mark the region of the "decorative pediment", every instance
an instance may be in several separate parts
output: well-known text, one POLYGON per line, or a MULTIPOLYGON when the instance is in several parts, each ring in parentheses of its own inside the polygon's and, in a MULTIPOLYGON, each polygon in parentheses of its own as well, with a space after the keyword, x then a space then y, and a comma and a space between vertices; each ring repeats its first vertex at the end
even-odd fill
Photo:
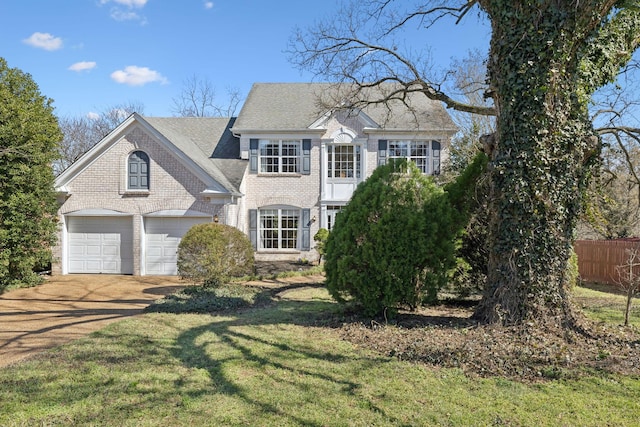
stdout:
POLYGON ((308 129, 327 129, 331 121, 334 120, 338 121, 342 125, 352 129, 375 128, 379 128, 380 126, 360 109, 336 109, 327 112, 310 125, 308 129))

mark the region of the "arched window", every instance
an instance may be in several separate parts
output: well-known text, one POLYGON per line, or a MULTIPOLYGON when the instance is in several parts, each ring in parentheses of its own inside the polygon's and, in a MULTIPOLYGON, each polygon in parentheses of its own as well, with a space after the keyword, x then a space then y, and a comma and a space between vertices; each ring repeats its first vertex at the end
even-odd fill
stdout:
POLYGON ((141 151, 135 151, 129 156, 128 163, 128 190, 149 190, 149 158, 147 154, 141 151))

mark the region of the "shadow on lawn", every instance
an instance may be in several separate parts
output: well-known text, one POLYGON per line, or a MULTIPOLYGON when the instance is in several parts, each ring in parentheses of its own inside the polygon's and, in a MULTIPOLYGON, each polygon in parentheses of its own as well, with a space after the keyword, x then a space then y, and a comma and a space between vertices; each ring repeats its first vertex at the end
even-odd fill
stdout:
MULTIPOLYGON (((286 295, 298 289, 324 287, 320 282, 299 284, 285 284, 281 287, 263 290, 252 307, 231 312, 215 313, 234 317, 215 318, 212 322, 182 332, 177 339, 177 344, 172 354, 188 367, 206 370, 215 391, 240 399, 251 406, 258 407, 266 416, 286 419, 287 423, 311 426, 326 425, 326 420, 331 418, 331 411, 320 401, 319 406, 324 413, 323 421, 314 420, 314 416, 305 413, 301 405, 316 405, 317 402, 306 400, 303 396, 312 389, 320 388, 356 401, 358 406, 381 416, 388 422, 401 425, 400 421, 377 406, 375 402, 366 396, 359 396, 359 391, 364 384, 358 381, 359 376, 353 373, 354 358, 315 343, 314 336, 295 332, 288 336, 288 326, 311 327, 315 325, 327 326, 327 317, 334 317, 337 311, 335 303, 327 300, 296 300, 286 295), (246 376, 252 377, 259 376, 260 387, 267 387, 266 392, 247 386, 246 376), (274 393, 281 393, 285 400, 289 396, 295 398, 296 402, 281 402, 274 398, 274 393)), ((357 356, 359 366, 372 367, 387 362, 388 358, 369 356, 357 356)), ((190 397, 195 398, 212 391, 208 388, 192 391, 190 397)))

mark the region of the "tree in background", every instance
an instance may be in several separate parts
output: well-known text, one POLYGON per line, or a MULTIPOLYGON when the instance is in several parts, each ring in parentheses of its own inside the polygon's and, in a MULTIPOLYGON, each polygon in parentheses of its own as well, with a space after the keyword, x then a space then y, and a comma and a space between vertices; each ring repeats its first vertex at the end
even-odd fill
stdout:
POLYGON ((416 92, 458 111, 496 116, 496 131, 481 138, 484 150, 490 156, 489 241, 488 285, 474 315, 482 322, 527 327, 531 325, 569 328, 576 323, 568 292, 569 281, 567 266, 571 254, 575 227, 583 206, 585 190, 598 161, 600 141, 589 115, 589 103, 596 90, 615 80, 621 68, 629 62, 640 41, 640 9, 636 1, 614 0, 565 1, 429 0, 410 2, 372 0, 352 2, 342 10, 305 32, 298 32, 291 45, 291 61, 301 67, 333 81, 353 83, 354 92, 341 99, 363 99, 357 94, 381 83, 395 82, 403 89, 385 92, 379 99, 367 99, 349 106, 355 108, 368 103, 384 104, 392 100, 403 100, 408 92, 416 92), (399 42, 404 30, 416 25, 424 30, 449 18, 457 23, 474 15, 491 22, 491 40, 487 64, 489 89, 484 94, 493 100, 492 108, 470 105, 451 96, 434 77, 426 57, 399 42))
POLYGON ((625 294, 626 299, 624 315, 624 326, 628 326, 629 322, 629 315, 631 310, 633 298, 640 292, 640 247, 635 247, 625 250, 626 258, 624 264, 616 266, 617 277, 615 280, 619 287, 625 294))
MULTIPOLYGON (((457 251, 458 262, 456 270, 449 287, 450 291, 461 297, 483 294, 487 279, 489 250, 488 246, 489 212, 489 180, 486 173, 480 173, 478 177, 478 181, 474 187, 475 191, 469 195, 471 213, 457 251)), ((455 110, 450 113, 459 130, 452 140, 449 149, 449 159, 441 177, 446 182, 452 182, 469 167, 483 149, 480 139, 482 135, 490 134, 495 131, 495 116, 460 112, 455 110)), ((491 99, 483 95, 488 91, 485 58, 481 52, 475 50, 469 52, 467 56, 453 61, 450 72, 452 77, 451 91, 468 104, 479 107, 492 107, 491 99)))
POLYGON ((15 68, 9 68, 5 60, 0 57, 0 155, 0 290, 15 286, 32 285, 39 283, 41 278, 34 271, 45 268, 51 260, 51 247, 55 241, 57 203, 53 187, 54 176, 50 165, 56 158, 58 143, 62 138, 50 99, 40 94, 38 86, 29 75, 15 68))
POLYGON ((619 79, 625 84, 610 84, 599 90, 591 110, 597 133, 600 135, 602 148, 600 170, 595 174, 589 189, 589 197, 586 203, 585 215, 579 231, 580 237, 613 239, 640 235, 640 146, 640 120, 638 113, 640 102, 637 98, 636 88, 640 85, 639 64, 633 61, 623 69, 619 79))
POLYGON ((233 117, 241 99, 240 93, 237 89, 227 88, 227 100, 226 104, 220 103, 218 100, 215 87, 209 80, 194 75, 183 82, 183 87, 179 95, 173 99, 173 106, 172 111, 177 115, 183 117, 233 117))
POLYGON ((103 109, 100 113, 78 117, 68 116, 59 118, 60 128, 63 134, 63 138, 60 144, 59 151, 59 157, 54 163, 54 173, 58 175, 101 140, 121 123, 130 115, 135 112, 141 114, 144 112, 144 105, 138 102, 128 102, 103 109))

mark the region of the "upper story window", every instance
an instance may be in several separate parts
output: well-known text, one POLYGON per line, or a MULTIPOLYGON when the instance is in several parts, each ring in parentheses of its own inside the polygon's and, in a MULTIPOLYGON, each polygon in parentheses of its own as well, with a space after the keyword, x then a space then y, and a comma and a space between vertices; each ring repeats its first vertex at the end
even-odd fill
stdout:
POLYGON ((327 170, 329 178, 361 178, 361 147, 358 145, 328 145, 327 148, 328 163, 327 170))
POLYGON ((144 151, 135 151, 128 157, 128 178, 127 183, 129 190, 149 190, 149 157, 144 151))
POLYGON ((252 139, 250 141, 250 173, 269 174, 277 175, 282 174, 293 174, 291 175, 303 174, 308 175, 311 171, 311 139, 304 139, 300 140, 296 139, 285 140, 273 139, 252 139))
POLYGON ((404 158, 415 163, 418 168, 425 174, 433 174, 435 175, 440 173, 440 158, 441 144, 437 141, 422 141, 400 140, 390 140, 388 143, 388 158, 404 158))
POLYGON ((300 166, 301 142, 298 140, 260 140, 259 145, 259 169, 260 173, 300 173, 301 168, 300 166))

